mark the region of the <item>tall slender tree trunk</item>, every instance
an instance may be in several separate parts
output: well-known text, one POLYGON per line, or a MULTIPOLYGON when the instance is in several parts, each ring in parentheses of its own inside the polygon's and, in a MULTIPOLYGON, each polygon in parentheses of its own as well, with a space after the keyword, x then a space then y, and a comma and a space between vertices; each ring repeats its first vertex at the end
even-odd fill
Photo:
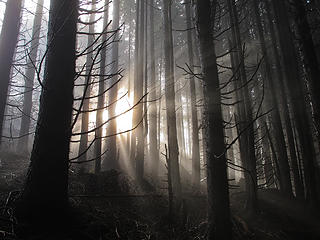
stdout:
MULTIPOLYGON (((198 119, 196 105, 196 96, 195 83, 195 79, 193 75, 191 75, 190 78, 191 111, 192 127, 192 179, 194 188, 198 191, 200 184, 200 157, 199 140, 198 119)), ((194 60, 193 45, 192 36, 193 30, 192 32, 191 15, 191 2, 185 5, 186 15, 186 20, 188 32, 187 33, 188 51, 189 65, 192 71, 194 71, 194 60)))
MULTIPOLYGON (((129 43, 128 56, 128 81, 127 85, 128 93, 128 99, 132 98, 131 97, 132 79, 132 71, 131 62, 132 58, 131 53, 132 45, 132 36, 131 32, 132 26, 132 21, 130 21, 129 25, 129 40, 128 38, 129 43)), ((127 133, 126 144, 126 148, 127 160, 131 161, 130 160, 131 139, 131 132, 129 132, 127 133)), ((132 6, 130 3, 129 14, 130 20, 132 19, 132 6)), ((132 169, 130 168, 133 166, 128 165, 129 167, 129 168, 130 173, 132 169)))
POLYGON ((13 61, 13 58, 18 38, 20 23, 20 17, 22 5, 22 0, 8 0, 6 4, 6 8, 3 21, 0 38, 0 145, 1 143, 2 133, 4 122, 4 117, 6 105, 9 84, 10 78, 10 74, 13 61))
POLYGON ((187 155, 186 154, 186 147, 185 141, 186 143, 184 128, 184 115, 183 108, 184 110, 183 95, 183 87, 181 83, 181 79, 180 77, 176 77, 180 80, 177 80, 177 84, 176 85, 178 90, 176 93, 176 104, 177 106, 176 111, 177 131, 177 137, 179 149, 180 150, 179 154, 180 156, 179 157, 181 162, 186 160, 187 155))
MULTIPOLYGON (((134 89, 134 103, 137 103, 143 95, 143 87, 144 73, 143 68, 144 64, 144 49, 145 43, 144 39, 144 35, 145 13, 144 15, 145 8, 145 4, 143 0, 140 0, 139 7, 140 11, 138 12, 139 20, 139 24, 136 26, 138 29, 137 33, 138 39, 136 38, 137 43, 138 47, 137 52, 137 66, 135 70, 137 71, 135 78, 134 89)), ((135 131, 135 154, 134 158, 136 166, 135 173, 137 180, 140 181, 142 180, 144 172, 144 143, 143 126, 142 121, 135 131)), ((143 111, 143 104, 138 104, 135 108, 133 114, 133 121, 136 126, 144 116, 143 111)))
POLYGON ((255 20, 256 25, 258 33, 259 41, 263 57, 264 57, 264 69, 266 73, 266 79, 265 83, 266 93, 265 106, 266 104, 268 110, 273 109, 270 114, 274 132, 278 157, 279 166, 280 174, 280 189, 283 194, 289 197, 293 196, 292 195, 292 188, 290 175, 290 171, 287 152, 284 133, 283 132, 279 110, 279 103, 278 96, 276 92, 275 81, 273 77, 270 63, 269 54, 267 50, 260 16, 260 12, 257 0, 253 0, 253 9, 255 20))
POLYGON ((238 100, 243 101, 237 105, 240 124, 239 125, 239 132, 242 132, 242 136, 240 136, 240 145, 241 159, 246 170, 244 174, 245 178, 247 195, 247 201, 246 208, 250 211, 254 211, 258 208, 257 197, 257 184, 256 161, 254 142, 253 115, 252 117, 252 101, 249 94, 244 58, 242 51, 242 44, 239 25, 238 14, 234 0, 228 0, 227 3, 230 16, 231 34, 233 47, 237 50, 234 54, 231 54, 234 70, 239 68, 239 74, 234 75, 240 80, 235 81, 236 89, 242 88, 236 92, 238 100))
POLYGON ((311 30, 309 24, 305 4, 306 6, 306 1, 298 0, 292 0, 293 4, 291 5, 293 9, 295 14, 295 18, 294 18, 296 26, 298 31, 299 38, 303 52, 303 57, 304 65, 307 71, 310 83, 311 83, 311 94, 313 105, 312 104, 313 112, 314 122, 317 132, 318 141, 320 141, 320 98, 319 94, 320 90, 320 86, 319 75, 320 77, 319 62, 316 53, 314 43, 312 37, 311 30))
POLYGON ((293 114, 295 120, 301 146, 302 155, 306 188, 306 193, 307 199, 313 206, 317 205, 318 200, 316 188, 316 166, 315 151, 311 135, 311 131, 309 123, 305 119, 307 115, 306 108, 307 110, 304 91, 305 87, 299 76, 299 67, 297 61, 296 50, 293 42, 288 15, 285 4, 283 1, 272 0, 273 8, 278 30, 280 47, 283 59, 283 65, 286 76, 287 86, 289 90, 289 95, 292 106, 293 114))
POLYGON ((171 10, 172 0, 164 0, 163 4, 164 4, 163 12, 164 20, 164 47, 165 69, 165 91, 166 105, 167 127, 168 140, 169 152, 169 156, 171 167, 172 178, 173 188, 174 194, 179 197, 181 194, 180 169, 179 168, 179 151, 177 137, 176 115, 175 110, 175 89, 174 68, 173 47, 172 24, 171 14, 171 10))
MULTIPOLYGON (((187 128, 186 126, 187 132, 187 137, 184 138, 186 138, 185 143, 186 148, 186 152, 188 156, 192 157, 192 119, 188 118, 187 118, 185 122, 186 122, 187 128)), ((187 116, 191 116, 191 107, 190 96, 188 96, 188 93, 190 92, 186 92, 186 114, 187 116)))
MULTIPOLYGON (((88 145, 88 138, 89 116, 90 100, 89 98, 91 94, 91 88, 92 90, 91 81, 92 80, 91 73, 91 67, 93 63, 93 49, 94 35, 93 35, 95 27, 93 23, 95 19, 96 0, 92 0, 91 7, 92 12, 89 18, 90 25, 89 26, 89 33, 87 41, 87 51, 86 60, 85 83, 89 85, 83 89, 85 91, 83 95, 84 97, 81 118, 81 132, 83 133, 80 138, 80 142, 78 154, 80 156, 78 160, 81 162, 87 160, 87 154, 86 150, 88 145)), ((81 172, 85 171, 87 164, 81 164, 80 169, 81 172)))
MULTIPOLYGON (((204 90, 205 104, 205 115, 207 123, 206 127, 207 153, 207 176, 208 198, 209 207, 208 214, 208 222, 209 226, 208 233, 208 239, 228 240, 232 239, 232 234, 230 218, 229 199, 227 172, 227 162, 225 150, 225 142, 221 104, 221 96, 219 82, 218 71, 216 63, 216 57, 214 45, 214 40, 212 32, 211 5, 211 0, 202 0, 196 2, 196 6, 198 29, 200 44, 200 50, 202 66, 203 78, 205 86, 204 90)), ((215 0, 212 4, 218 4, 215 0)))
MULTIPOLYGON (((134 62, 134 83, 133 100, 134 104, 138 101, 140 96, 139 97, 137 91, 136 93, 137 84, 139 83, 138 79, 138 75, 139 63, 138 64, 139 58, 139 42, 140 38, 139 34, 140 24, 140 17, 141 0, 138 0, 136 6, 136 18, 135 33, 134 62)), ((132 167, 133 167, 135 160, 136 153, 137 139, 137 133, 138 129, 131 131, 131 142, 130 147, 131 145, 130 154, 130 162, 132 163, 132 167)), ((133 111, 132 124, 133 128, 138 122, 137 109, 138 108, 134 108, 133 111)))
POLYGON ((43 0, 38 0, 33 24, 32 37, 31 44, 28 56, 28 61, 26 67, 26 73, 24 78, 25 82, 24 98, 23 105, 23 111, 20 128, 20 132, 19 134, 20 138, 18 144, 18 151, 24 152, 28 151, 28 143, 29 137, 28 135, 30 126, 32 111, 31 113, 32 107, 32 99, 36 64, 38 48, 39 46, 39 40, 41 28, 41 24, 43 12, 43 0))
POLYGON ((63 220, 63 215, 68 206, 68 166, 70 137, 72 132, 71 126, 73 103, 73 94, 75 74, 75 52, 78 11, 78 0, 56 0, 51 2, 50 9, 48 35, 48 47, 42 93, 41 92, 39 114, 29 169, 22 196, 21 205, 21 213, 27 217, 39 221, 58 219, 57 216, 60 216, 59 220, 63 220))
MULTIPOLYGON (((106 67, 106 45, 107 35, 106 33, 102 36, 101 40, 102 44, 101 47, 101 51, 100 56, 101 54, 100 67, 100 73, 98 91, 98 96, 99 94, 97 107, 98 109, 96 113, 96 125, 97 127, 102 125, 103 121, 103 116, 104 108, 103 110, 105 100, 105 96, 103 93, 105 89, 105 83, 104 78, 106 67)), ((95 173, 99 173, 101 169, 102 139, 102 134, 103 128, 101 127, 95 131, 95 135, 96 141, 94 147, 95 145, 95 155, 97 159, 96 158, 95 165, 95 173)), ((108 21, 109 2, 106 0, 104 9, 103 26, 104 31, 107 31, 108 21)))
MULTIPOLYGON (((108 138, 107 145, 108 150, 107 157, 107 167, 115 169, 119 168, 118 158, 117 141, 117 135, 108 138)), ((118 44, 119 36, 119 30, 114 36, 114 42, 112 46, 112 62, 111 73, 115 74, 118 72, 119 59, 119 42, 118 44)), ((112 27, 113 31, 117 31, 119 27, 120 9, 120 0, 113 0, 113 16, 112 27)), ((118 86, 116 83, 111 89, 109 93, 109 103, 116 101, 118 93, 118 86)), ((116 119, 110 121, 107 130, 111 135, 117 133, 117 123, 116 119)), ((108 114, 109 118, 110 118, 116 115, 116 104, 112 104, 108 110, 108 114)), ((112 79, 110 86, 118 81, 119 76, 116 74, 112 79)))
MULTIPOLYGON (((161 137, 162 127, 161 129, 162 113, 161 115, 162 107, 162 69, 163 61, 162 54, 159 60, 160 61, 159 66, 159 81, 158 96, 160 96, 158 107, 158 114, 157 129, 158 133, 157 134, 157 144, 158 152, 159 162, 158 165, 160 162, 160 157, 159 157, 161 145, 161 137)), ((159 168, 154 168, 153 176, 155 176, 155 180, 158 180, 159 172, 159 168)), ((162 43, 161 46, 161 54, 162 52, 163 54, 162 48, 163 50, 162 43)))
POLYGON ((277 46, 276 33, 274 27, 274 23, 272 18, 271 13, 270 7, 268 2, 265 2, 266 13, 269 23, 269 29, 272 46, 275 62, 277 78, 277 84, 275 84, 275 88, 278 89, 277 94, 279 98, 279 103, 281 107, 284 119, 284 123, 285 129, 287 136, 288 145, 291 161, 292 168, 294 179, 295 193, 297 198, 302 199, 304 198, 304 189, 299 172, 297 153, 295 146, 293 130, 290 117, 287 101, 283 75, 282 68, 280 61, 280 58, 277 46))
MULTIPOLYGON (((199 121, 198 122, 198 131, 199 135, 201 132, 201 139, 199 136, 199 149, 200 159, 202 156, 203 161, 203 165, 205 165, 206 154, 205 137, 205 129, 203 126, 202 118, 203 112, 203 108, 201 108, 197 107, 199 112, 197 116, 201 116, 199 121), (201 157, 201 153, 202 151, 202 155, 201 157)), ((191 33, 193 48, 194 53, 193 58, 194 63, 195 67, 200 65, 200 61, 199 56, 200 56, 199 51, 199 47, 197 43, 197 35, 195 30, 194 29, 192 35, 191 33)), ((199 95, 199 102, 196 102, 196 104, 202 103, 201 102, 204 97, 203 96, 203 86, 202 81, 195 81, 195 87, 198 91, 199 95)), ((194 19, 194 11, 190 11, 191 19, 194 19)), ((200 173, 201 171, 201 164, 200 166, 200 173)), ((191 7, 192 9, 192 4, 191 7)))
MULTIPOLYGON (((225 126, 225 134, 226 142, 230 143, 236 136, 234 136, 233 131, 234 133, 233 128, 232 128, 229 126, 225 126)), ((236 144, 234 144, 228 149, 227 154, 227 161, 231 162, 232 164, 236 164, 235 160, 234 149, 234 145, 236 144)), ((224 119, 227 119, 231 121, 230 124, 234 124, 232 120, 233 116, 233 106, 230 106, 226 108, 226 111, 224 111, 224 115, 225 115, 224 119)), ((228 177, 230 182, 231 180, 231 183, 234 183, 235 179, 236 172, 237 171, 232 168, 228 168, 228 177)))
POLYGON ((262 141, 263 152, 264 164, 264 174, 266 182, 267 187, 274 186, 275 181, 276 182, 274 170, 272 163, 272 153, 270 145, 268 141, 267 132, 268 130, 266 129, 267 125, 265 121, 261 121, 260 124, 262 131, 261 131, 263 136, 262 141))
MULTIPOLYGON (((159 153, 157 141, 158 132, 157 127, 157 101, 150 103, 149 117, 150 119, 150 131, 149 135, 150 141, 150 156, 152 168, 152 176, 157 179, 157 173, 159 166, 159 153)), ((155 100, 157 95, 156 90, 156 85, 157 81, 156 70, 155 47, 154 14, 154 9, 153 7, 155 2, 156 1, 152 0, 149 7, 150 15, 150 72, 150 86, 152 90, 150 93, 150 99, 155 100)))
MULTIPOLYGON (((149 10, 148 4, 145 4, 145 22, 144 31, 145 37, 144 56, 144 95, 148 95, 148 15, 149 13, 148 8, 149 10)), ((144 101, 143 107, 144 115, 144 126, 143 124, 144 132, 144 155, 148 160, 149 153, 149 149, 148 136, 149 132, 148 115, 148 101, 144 101)), ((146 97, 146 100, 150 98, 146 97)))

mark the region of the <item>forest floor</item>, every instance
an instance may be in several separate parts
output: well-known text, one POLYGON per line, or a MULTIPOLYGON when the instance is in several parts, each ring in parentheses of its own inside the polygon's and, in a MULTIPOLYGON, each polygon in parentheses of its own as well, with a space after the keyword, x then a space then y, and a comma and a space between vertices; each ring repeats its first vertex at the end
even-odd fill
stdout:
POLYGON ((271 239, 288 240, 299 240, 303 239, 312 240, 320 240, 320 217, 318 212, 307 207, 302 203, 296 200, 292 200, 287 199, 280 194, 278 190, 272 189, 258 191, 259 208, 259 212, 255 214, 247 214, 243 207, 245 204, 245 196, 243 192, 238 192, 231 195, 231 206, 234 217, 238 219, 241 224, 242 222, 243 229, 247 229, 247 239, 256 239, 267 240, 271 239))
MULTIPOLYGON (((168 216, 168 200, 166 195, 165 182, 153 183, 147 180, 139 184, 123 173, 113 170, 96 175, 92 174, 84 174, 80 176, 70 173, 70 203, 73 215, 67 232, 43 231, 39 229, 32 231, 23 231, 14 217, 10 201, 15 200, 11 196, 22 188, 25 174, 26 164, 22 164, 23 167, 16 168, 20 164, 12 164, 8 166, 3 163, 0 169, 0 240, 23 239, 72 239, 83 240, 125 239, 140 240, 145 239, 166 240, 175 239, 184 240, 195 239, 199 240, 206 239, 206 196, 202 193, 185 193, 183 204, 176 208, 175 216, 168 216)), ((245 202, 245 193, 238 191, 231 191, 231 198, 232 220, 233 225, 234 239, 269 240, 273 239, 286 240, 305 239, 309 240, 320 239, 320 218, 316 211, 309 209, 299 202, 294 200, 289 200, 283 197, 275 190, 260 190, 259 195, 259 212, 255 214, 249 214, 244 210, 245 202)), ((20 160, 19 156, 10 156, 11 159, 20 160)), ((30 227, 24 226, 25 229, 30 227)))

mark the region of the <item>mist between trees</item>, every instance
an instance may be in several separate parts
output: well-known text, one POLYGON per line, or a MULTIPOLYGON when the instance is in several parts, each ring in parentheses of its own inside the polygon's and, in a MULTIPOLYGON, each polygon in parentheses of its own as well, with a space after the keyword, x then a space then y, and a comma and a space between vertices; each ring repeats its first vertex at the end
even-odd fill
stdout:
MULTIPOLYGON (((320 127, 319 38, 319 1, 289 0, 285 1, 273 0, 128 0, 51 0, 8 0, 0 2, 2 17, 0 41, 0 158, 5 180, 8 175, 23 178, 16 197, 8 197, 5 209, 12 200, 11 225, 18 225, 22 222, 39 224, 39 219, 56 219, 70 214, 70 200, 75 196, 105 198, 148 198, 152 196, 166 200, 165 214, 168 228, 165 236, 151 239, 195 239, 188 235, 188 214, 193 215, 196 210, 194 205, 187 211, 189 200, 204 210, 201 220, 206 223, 204 233, 197 232, 199 239, 247 239, 250 231, 246 227, 255 215, 262 219, 261 214, 272 199, 280 199, 282 204, 312 211, 319 208, 320 193, 319 156, 320 127), (119 193, 92 190, 84 179, 92 179, 97 190, 102 188, 101 181, 116 184, 107 178, 113 171, 122 176, 139 190, 119 193), (73 190, 76 183, 85 190, 73 190), (177 238, 185 235, 191 238, 177 238)), ((18 230, 3 230, 12 237, 20 236, 18 230)))

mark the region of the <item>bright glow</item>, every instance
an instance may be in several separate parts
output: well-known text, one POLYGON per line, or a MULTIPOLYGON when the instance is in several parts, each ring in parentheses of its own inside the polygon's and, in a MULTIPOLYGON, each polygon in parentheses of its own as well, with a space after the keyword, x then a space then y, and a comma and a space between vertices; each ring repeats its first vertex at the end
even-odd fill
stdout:
MULTIPOLYGON (((96 111, 92 112, 90 112, 89 115, 89 129, 91 129, 95 128, 96 118, 96 111)), ((92 109, 92 106, 91 107, 92 109)))
MULTIPOLYGON (((97 112, 95 111, 89 113, 89 129, 93 129, 93 128, 97 127, 96 124, 96 116, 97 112)), ((108 111, 106 110, 104 111, 103 112, 103 117, 102 121, 105 122, 108 120, 108 111)), ((97 108, 97 104, 91 104, 90 109, 95 109, 97 108)), ((103 129, 103 133, 104 133, 106 128, 106 124, 104 124, 103 129)))
POLYGON ((108 111, 104 110, 106 111, 103 111, 103 122, 106 122, 108 118, 108 111))
MULTIPOLYGON (((24 18, 23 23, 26 24, 32 24, 32 20, 34 17, 34 15, 29 13, 34 13, 37 5, 37 0, 25 0, 23 4, 24 4, 23 7, 24 11, 23 12, 24 18)), ((2 27, 2 23, 6 6, 6 2, 8 1, 0 1, 0 30, 2 27)), ((51 0, 44 0, 44 4, 43 2, 44 8, 44 15, 47 19, 47 9, 49 9, 50 1, 51 0)))
POLYGON ((128 130, 130 130, 132 127, 132 111, 128 111, 128 108, 129 110, 131 106, 131 102, 127 95, 125 95, 127 91, 126 89, 122 88, 118 90, 118 98, 122 98, 119 100, 118 100, 115 111, 116 113, 116 115, 126 112, 127 113, 123 114, 117 118, 117 130, 118 132, 122 132, 128 130))

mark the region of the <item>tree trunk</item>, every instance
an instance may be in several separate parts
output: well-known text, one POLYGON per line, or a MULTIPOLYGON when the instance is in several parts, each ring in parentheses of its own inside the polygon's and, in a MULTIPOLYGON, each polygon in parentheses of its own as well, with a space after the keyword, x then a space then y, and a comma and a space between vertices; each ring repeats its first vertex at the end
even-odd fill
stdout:
MULTIPOLYGON (((157 140, 158 156, 159 160, 158 164, 160 164, 160 157, 159 157, 161 145, 161 134, 162 130, 161 125, 162 117, 161 113, 162 109, 162 100, 163 98, 161 97, 159 101, 158 108, 158 114, 157 131, 158 131, 157 135, 157 140)), ((162 71, 163 61, 162 54, 159 60, 160 61, 159 66, 159 83, 158 96, 162 96, 162 71)), ((159 166, 158 168, 154 168, 154 171, 153 176, 155 176, 155 179, 158 180, 159 172, 159 166)), ((161 53, 164 53, 163 52, 163 44, 161 44, 161 53)))
POLYGON ((180 77, 176 77, 178 78, 176 85, 177 89, 179 89, 176 93, 176 103, 177 107, 176 112, 177 132, 177 136, 178 144, 180 150, 179 154, 180 162, 181 162, 185 161, 187 157, 186 150, 186 140, 185 136, 184 127, 183 100, 183 87, 181 83, 181 79, 180 77))
MULTIPOLYGON (((214 46, 214 40, 212 32, 211 5, 211 0, 196 1, 196 6, 198 29, 200 44, 200 52, 202 65, 203 79, 205 86, 204 90, 205 104, 205 115, 207 122, 206 128, 207 152, 207 176, 208 198, 209 207, 208 211, 208 239, 228 240, 232 239, 232 234, 230 218, 229 199, 227 172, 227 162, 225 150, 225 144, 221 103, 221 96, 219 82, 218 71, 216 63, 216 56, 214 46)), ((215 0, 212 4, 218 4, 215 0)))
MULTIPOLYGON (((198 119, 196 105, 196 96, 195 83, 195 79, 193 75, 191 75, 189 80, 190 82, 191 108, 192 130, 192 178, 193 186, 195 190, 199 190, 200 184, 200 157, 199 140, 198 119)), ((191 30, 192 26, 191 21, 191 2, 185 5, 186 15, 187 29, 189 29, 187 33, 188 51, 189 65, 192 71, 194 71, 194 61, 193 46, 192 35, 193 31, 191 30)))
MULTIPOLYGON (((127 84, 128 94, 128 99, 132 98, 131 97, 131 90, 132 80, 131 73, 132 75, 131 58, 131 47, 132 49, 131 42, 131 35, 132 21, 130 21, 129 26, 129 35, 128 39, 129 43, 128 50, 128 80, 127 84)), ((130 156, 131 140, 131 132, 128 132, 126 135, 126 154, 127 160, 130 160, 130 156)), ((131 9, 131 5, 129 11, 130 11, 129 16, 130 14, 130 19, 132 19, 131 9)), ((129 172, 133 171, 132 170, 130 165, 128 165, 129 167, 129 172)))
MULTIPOLYGON (((140 0, 140 11, 136 14, 140 13, 139 22, 136 27, 138 28, 137 35, 140 37, 136 38, 138 48, 137 50, 137 65, 135 71, 137 71, 135 76, 134 89, 134 103, 137 103, 143 95, 143 87, 144 73, 143 68, 144 64, 144 48, 145 44, 144 37, 144 32, 145 16, 144 12, 145 8, 145 4, 143 0, 140 0)), ((136 165, 136 169, 135 174, 138 181, 142 180, 144 172, 144 143, 143 126, 142 121, 135 131, 135 153, 134 160, 136 165)), ((135 126, 140 122, 143 117, 143 104, 141 103, 136 106, 133 112, 133 121, 135 126)))
MULTIPOLYGON (((98 109, 96 113, 96 126, 101 126, 103 122, 103 115, 104 109, 102 109, 104 105, 105 96, 103 93, 105 89, 105 83, 104 78, 106 67, 106 50, 107 52, 106 46, 107 34, 103 34, 101 41, 102 43, 100 56, 101 54, 100 67, 100 73, 98 91, 98 96, 99 94, 97 107, 98 109)), ((95 143, 95 155, 97 159, 96 158, 95 165, 95 173, 99 173, 101 169, 101 161, 102 139, 102 134, 103 128, 101 127, 95 131, 96 142, 95 143)), ((107 31, 108 19, 109 4, 108 0, 106 0, 104 9, 103 26, 104 31, 107 31)))
POLYGON ((303 57, 304 65, 307 71, 310 83, 311 83, 311 94, 313 105, 312 104, 313 112, 313 118, 315 126, 317 133, 318 141, 320 141, 320 98, 319 94, 320 90, 320 83, 319 78, 320 74, 319 65, 319 61, 318 61, 312 36, 310 27, 308 22, 307 15, 305 7, 306 1, 296 0, 292 0, 293 4, 292 5, 295 15, 295 22, 298 32, 299 41, 300 41, 303 53, 303 57))
MULTIPOLYGON (((92 90, 91 81, 91 67, 93 63, 93 49, 94 35, 92 35, 94 32, 94 25, 96 5, 96 0, 92 0, 91 7, 92 12, 90 15, 89 22, 91 23, 89 26, 89 33, 87 41, 87 51, 86 60, 85 83, 89 86, 84 87, 84 91, 83 97, 84 97, 81 118, 81 132, 83 133, 80 138, 80 142, 78 154, 80 156, 78 160, 81 162, 87 160, 87 151, 86 153, 88 142, 88 138, 89 116, 90 100, 89 98, 91 94, 91 88, 92 90)), ((80 167, 80 172, 84 172, 87 165, 82 163, 80 167)))
POLYGON ((286 97, 287 95, 285 91, 284 81, 281 63, 280 62, 280 58, 277 46, 276 34, 275 32, 273 20, 271 14, 271 13, 268 1, 265 5, 267 16, 269 23, 269 27, 270 35, 275 62, 277 78, 278 80, 278 84, 275 84, 277 89, 278 89, 277 93, 279 97, 279 100, 281 107, 284 119, 284 123, 287 136, 288 146, 291 160, 292 168, 294 179, 295 193, 297 198, 302 199, 304 198, 304 189, 299 172, 298 163, 297 152, 295 146, 293 130, 292 126, 286 97))
POLYGON ((69 146, 71 134, 71 126, 73 102, 73 94, 75 74, 75 49, 78 13, 78 0, 56 0, 51 2, 50 9, 48 35, 48 47, 42 93, 41 92, 39 114, 29 169, 24 189, 22 194, 21 207, 22 212, 26 217, 33 218, 38 221, 44 221, 44 219, 53 219, 58 216, 61 218, 68 206, 68 172, 69 146))
POLYGON ((293 113, 299 137, 303 157, 304 171, 306 187, 306 193, 307 199, 313 206, 317 205, 318 200, 316 189, 316 166, 315 151, 311 135, 311 131, 309 123, 305 119, 307 115, 307 109, 304 91, 305 87, 299 76, 296 52, 291 33, 288 15, 285 4, 285 2, 274 0, 272 0, 273 8, 277 24, 279 36, 280 47, 283 59, 284 69, 286 76, 287 86, 289 90, 289 95, 292 106, 293 113))
MULTIPOLYGON (((145 21, 144 32, 145 36, 144 57, 144 95, 148 95, 148 12, 149 14, 148 8, 148 4, 145 4, 145 21)), ((146 100, 143 105, 144 119, 143 123, 144 123, 143 127, 144 135, 144 158, 150 159, 149 158, 149 149, 148 136, 149 132, 148 115, 148 101, 149 97, 146 96, 146 100)))
POLYGON ((271 113, 271 120, 273 127, 277 149, 280 174, 280 189, 282 193, 288 197, 292 197, 292 188, 290 175, 290 171, 286 146, 279 110, 279 102, 276 91, 275 84, 275 80, 272 75, 272 72, 270 63, 269 54, 267 50, 260 16, 260 12, 257 0, 253 0, 253 9, 258 35, 260 45, 263 57, 264 57, 264 69, 266 72, 266 82, 265 80, 266 96, 265 103, 267 110, 272 109, 271 113))
POLYGON ((165 68, 165 91, 166 105, 167 127, 168 140, 169 152, 169 156, 171 167, 172 175, 173 191, 176 196, 181 196, 180 170, 179 167, 179 151, 177 139, 176 112, 175 114, 175 90, 174 69, 173 46, 172 26, 171 19, 171 10, 172 0, 164 0, 163 4, 164 28, 164 46, 165 68))
MULTIPOLYGON (((107 153, 107 168, 114 169, 118 169, 119 167, 118 159, 117 154, 118 156, 117 143, 117 135, 108 138, 107 143, 108 152, 107 153)), ((111 73, 117 75, 114 75, 109 85, 111 85, 117 82, 119 77, 116 73, 118 72, 119 59, 119 42, 118 44, 119 36, 119 30, 113 37, 114 42, 112 46, 112 62, 111 73)), ((113 0, 113 11, 112 30, 116 32, 119 27, 120 7, 120 0, 113 0)), ((116 84, 110 89, 109 94, 109 104, 117 100, 118 90, 118 85, 116 84)), ((117 133, 117 120, 111 120, 107 128, 107 132, 111 134, 117 133)), ((116 104, 112 104, 108 110, 108 114, 109 118, 110 118, 116 115, 116 104)))
POLYGON ((230 16, 230 20, 232 43, 236 50, 235 54, 231 54, 231 62, 233 62, 233 67, 235 74, 238 67, 239 69, 239 73, 235 75, 236 79, 240 79, 235 82, 236 89, 242 88, 236 92, 238 100, 243 102, 237 104, 238 108, 237 110, 239 117, 240 124, 239 125, 239 132, 243 134, 239 137, 240 142, 240 147, 241 159, 243 163, 243 167, 246 169, 244 173, 245 177, 247 196, 246 208, 250 211, 256 211, 258 206, 257 201, 257 184, 256 159, 254 145, 254 131, 253 126, 252 105, 252 101, 249 94, 249 88, 248 88, 246 72, 244 62, 244 57, 242 51, 242 44, 239 26, 238 15, 234 0, 227 0, 228 8, 230 16))
MULTIPOLYGON (((150 141, 150 158, 152 162, 152 175, 156 180, 157 176, 157 172, 159 167, 159 153, 157 141, 158 132, 157 129, 157 101, 155 101, 150 103, 149 117, 150 119, 150 131, 149 135, 150 141)), ((150 93, 150 99, 155 100, 157 95, 156 92, 156 86, 157 80, 156 73, 155 60, 156 62, 155 55, 155 47, 154 16, 154 9, 153 7, 155 2, 156 1, 152 0, 149 7, 150 15, 150 52, 151 56, 150 67, 150 86, 152 90, 150 93)))
MULTIPOLYGON (((135 33, 134 62, 134 83, 133 100, 134 104, 137 102, 140 96, 138 96, 136 90, 138 82, 139 84, 138 78, 138 74, 139 62, 138 64, 139 58, 139 42, 140 38, 139 34, 140 24, 140 16, 141 0, 138 0, 136 6, 136 18, 135 33)), ((130 162, 132 163, 132 167, 133 167, 135 160, 136 153, 137 139, 137 134, 138 130, 136 129, 131 132, 131 142, 130 147, 131 145, 130 156, 130 162)), ((132 126, 135 127, 139 120, 138 121, 137 112, 137 108, 133 108, 132 126)))
POLYGON ((28 135, 29 131, 32 112, 31 113, 32 107, 32 98, 34 82, 36 67, 37 54, 39 45, 39 40, 41 28, 41 24, 43 12, 43 0, 38 0, 37 5, 36 11, 33 24, 32 37, 31 44, 29 52, 28 61, 26 67, 26 71, 24 79, 25 80, 25 84, 22 116, 19 135, 20 137, 18 144, 18 151, 23 152, 27 152, 28 150, 29 137, 28 135))
POLYGON ((14 53, 18 38, 20 23, 20 17, 22 5, 22 0, 8 0, 6 4, 6 8, 4 16, 0 38, 0 100, 0 145, 1 143, 2 133, 4 122, 4 117, 6 105, 9 84, 10 78, 11 67, 12 67, 14 53))
POLYGON ((277 182, 276 181, 274 170, 272 163, 272 153, 270 145, 268 141, 267 132, 268 130, 266 129, 267 125, 265 121, 261 121, 260 125, 262 130, 261 131, 263 136, 262 143, 263 150, 264 166, 264 174, 266 183, 266 187, 275 186, 273 185, 277 182))

